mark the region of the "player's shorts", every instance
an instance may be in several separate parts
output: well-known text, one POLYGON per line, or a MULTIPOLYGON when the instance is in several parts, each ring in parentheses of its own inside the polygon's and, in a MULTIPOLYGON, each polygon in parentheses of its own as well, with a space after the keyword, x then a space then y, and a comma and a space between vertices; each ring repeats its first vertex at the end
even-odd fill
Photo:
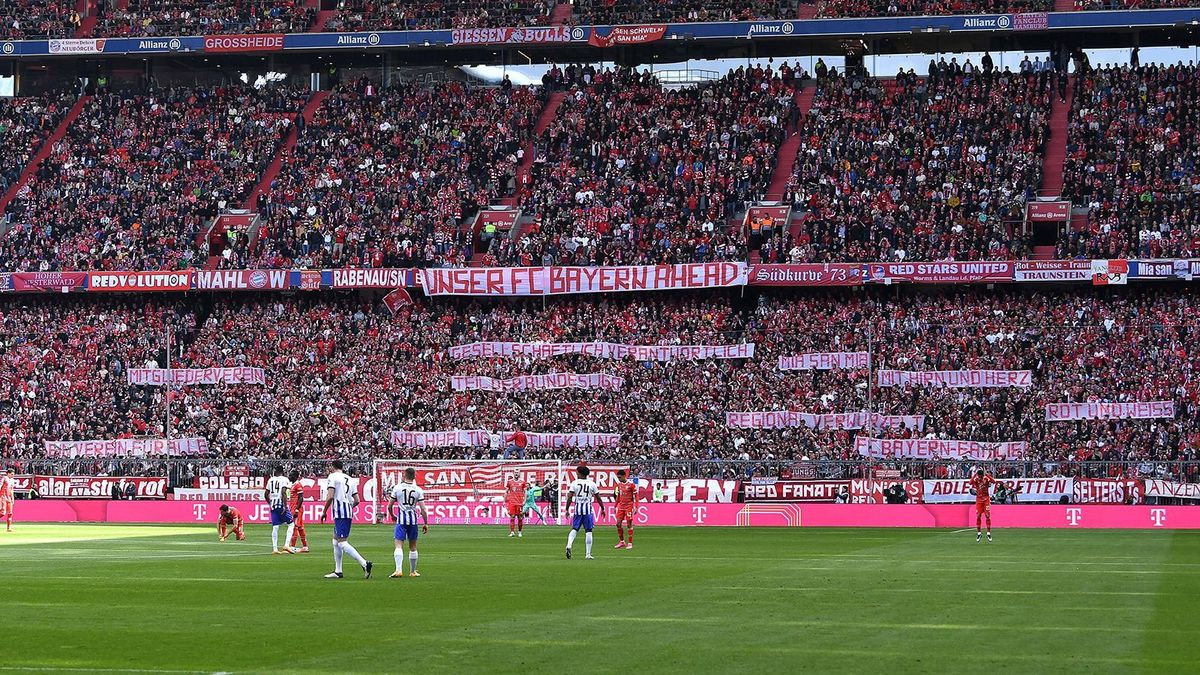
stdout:
POLYGON ((275 526, 293 523, 293 518, 289 509, 285 508, 280 508, 276 509, 271 509, 270 515, 271 521, 271 525, 275 526))
POLYGON ((397 524, 394 529, 394 539, 398 541, 405 541, 416 542, 419 534, 418 525, 414 524, 397 524))
POLYGON ((510 517, 516 517, 522 515, 523 511, 521 505, 515 504, 508 504, 508 513, 510 517))
POLYGON ((588 532, 591 532, 594 528, 594 518, 592 514, 586 514, 584 515, 575 515, 573 518, 572 529, 576 530, 583 529, 588 532))
POLYGON ((533 510, 537 510, 538 508, 536 502, 525 502, 522 507, 523 511, 527 512, 533 510))
POLYGON ((0 517, 5 517, 9 516, 13 514, 13 501, 3 500, 5 501, 0 501, 0 517))
POLYGON ((621 522, 628 521, 632 522, 633 514, 633 509, 618 509, 616 515, 616 522, 620 523, 621 522))
POLYGON ((352 522, 352 518, 333 518, 333 537, 340 539, 347 539, 350 534, 352 522))
POLYGON ((976 505, 976 509, 978 514, 984 514, 990 510, 990 500, 977 500, 976 505))
POLYGON ((289 509, 293 519, 293 521, 298 527, 304 525, 303 509, 298 508, 296 509, 289 509))

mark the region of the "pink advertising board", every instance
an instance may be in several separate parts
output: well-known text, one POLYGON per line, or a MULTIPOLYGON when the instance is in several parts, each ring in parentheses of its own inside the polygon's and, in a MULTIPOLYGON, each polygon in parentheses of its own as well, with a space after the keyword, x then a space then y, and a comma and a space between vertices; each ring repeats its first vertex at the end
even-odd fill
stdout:
MULTIPOLYGON (((787 503, 721 504, 656 503, 640 505, 636 517, 638 524, 672 526, 897 527, 961 528, 974 526, 974 504, 807 504, 787 503)), ((993 505, 993 523, 999 528, 1200 529, 1200 507, 1184 506, 1069 504, 1065 505, 993 505)), ((215 524, 219 502, 176 501, 19 500, 14 507, 17 522, 206 523, 215 524)), ((431 524, 489 524, 508 521, 502 504, 478 502, 447 503, 430 503, 431 524)), ((269 519, 265 502, 233 502, 249 523, 266 523, 269 519)), ((355 522, 369 523, 374 507, 370 503, 360 505, 355 522)), ((316 522, 320 506, 313 503, 306 508, 306 521, 316 522)), ((611 526, 612 508, 599 526, 611 526)))

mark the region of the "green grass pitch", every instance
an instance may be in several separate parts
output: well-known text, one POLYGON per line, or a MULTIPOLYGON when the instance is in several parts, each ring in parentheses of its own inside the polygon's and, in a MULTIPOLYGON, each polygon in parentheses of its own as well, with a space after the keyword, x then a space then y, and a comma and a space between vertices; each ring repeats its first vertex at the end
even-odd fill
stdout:
POLYGON ((570 562, 563 558, 566 528, 533 528, 519 541, 495 527, 436 527, 422 539, 421 578, 394 580, 390 527, 356 526, 352 542, 377 564, 375 578, 366 581, 351 561, 344 580, 322 579, 332 568, 328 527, 311 527, 309 555, 270 556, 268 527, 249 526, 247 542, 216 542, 215 528, 18 524, 15 533, 0 533, 0 672, 134 672, 665 672, 1032 673, 1197 672, 1200 653, 1200 534, 1163 531, 998 530, 995 543, 975 543, 973 532, 937 530, 714 528, 680 529, 639 528, 634 551, 615 551, 613 528, 597 530, 595 561, 584 561, 582 535, 570 562))

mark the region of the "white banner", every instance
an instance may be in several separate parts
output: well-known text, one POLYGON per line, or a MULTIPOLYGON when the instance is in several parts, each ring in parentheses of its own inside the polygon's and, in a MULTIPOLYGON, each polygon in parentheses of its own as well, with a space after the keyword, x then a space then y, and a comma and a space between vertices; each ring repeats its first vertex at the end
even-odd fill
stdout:
POLYGON ((151 439, 128 438, 124 439, 68 441, 44 441, 44 451, 46 456, 71 458, 82 457, 113 457, 184 456, 206 454, 209 450, 207 440, 202 438, 151 439))
POLYGON ((908 385, 956 388, 976 387, 981 388, 995 388, 1012 387, 1024 388, 1032 386, 1031 371, 1025 370, 1010 371, 1006 370, 968 370, 922 371, 879 370, 878 375, 878 386, 883 387, 910 386, 908 385))
POLYGON ((1027 450, 1027 443, 1023 441, 999 442, 983 442, 963 440, 919 439, 881 439, 858 436, 855 440, 855 449, 860 456, 876 458, 915 459, 960 459, 983 460, 1007 460, 1024 458, 1027 450))
POLYGON ((821 352, 819 353, 804 353, 779 357, 778 369, 782 371, 797 370, 816 370, 855 369, 868 368, 870 359, 869 352, 821 352))
POLYGON ((817 429, 844 429, 855 430, 864 428, 897 429, 905 428, 924 431, 925 415, 884 415, 879 413, 862 411, 838 413, 814 414, 781 410, 776 411, 726 412, 726 426, 733 428, 753 428, 774 429, 804 426, 817 429))
POLYGON ((1148 479, 1144 481, 1144 497, 1172 498, 1179 499, 1200 500, 1200 484, 1171 482, 1158 479, 1148 479))
POLYGON ((743 286, 747 281, 747 264, 742 262, 720 262, 691 264, 603 267, 524 267, 424 269, 419 275, 422 287, 426 296, 449 295, 535 296, 543 295, 713 288, 743 286))
MULTIPOLYGON (((616 447, 620 442, 621 434, 613 433, 542 433, 526 432, 528 447, 533 448, 589 448, 616 447)), ((508 432, 499 435, 506 438, 513 432, 508 432)))
POLYGON ((453 346, 447 351, 452 359, 502 358, 525 357, 541 359, 562 355, 579 354, 596 358, 617 360, 628 358, 638 361, 659 361, 754 358, 755 343, 747 343, 727 345, 634 345, 605 342, 555 343, 540 342, 530 343, 487 341, 453 346))
POLYGON ((551 373, 548 374, 519 376, 507 379, 498 379, 485 376, 452 376, 452 388, 456 391, 479 390, 499 392, 560 389, 602 389, 617 390, 624 386, 624 378, 604 373, 551 373))
POLYGON ((485 430, 462 430, 420 431, 392 430, 391 435, 391 442, 394 447, 481 447, 490 445, 490 433, 485 430))
MULTIPOLYGON (((1055 478, 1009 479, 998 479, 1006 488, 1017 491, 1014 498, 1015 502, 1057 502, 1064 496, 1071 498, 1074 492, 1072 478, 1056 477, 1055 478)), ((923 480, 923 502, 930 503, 974 502, 977 496, 970 494, 971 487, 967 479, 947 479, 943 480, 923 480)))
POLYGON ((1099 419, 1140 419, 1175 418, 1175 406, 1173 401, 1153 401, 1151 402, 1115 402, 1053 403, 1045 404, 1045 421, 1065 421, 1099 419))
POLYGON ((186 385, 233 384, 265 384, 265 375, 262 368, 252 367, 222 367, 224 368, 180 369, 137 368, 128 370, 128 380, 131 385, 163 386, 167 384, 186 385))

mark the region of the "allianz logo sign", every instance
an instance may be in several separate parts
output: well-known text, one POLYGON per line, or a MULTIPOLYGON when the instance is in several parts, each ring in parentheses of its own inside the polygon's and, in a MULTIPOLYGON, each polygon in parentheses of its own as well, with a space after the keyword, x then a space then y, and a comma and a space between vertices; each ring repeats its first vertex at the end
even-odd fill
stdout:
POLYGON ((749 28, 747 37, 752 37, 758 35, 793 35, 795 28, 794 23, 789 20, 784 22, 760 23, 752 23, 749 28))
POLYGON ((1010 29, 1012 24, 1012 19, 1010 15, 1000 15, 992 17, 968 17, 963 20, 963 27, 968 29, 972 28, 985 29, 1010 29))

